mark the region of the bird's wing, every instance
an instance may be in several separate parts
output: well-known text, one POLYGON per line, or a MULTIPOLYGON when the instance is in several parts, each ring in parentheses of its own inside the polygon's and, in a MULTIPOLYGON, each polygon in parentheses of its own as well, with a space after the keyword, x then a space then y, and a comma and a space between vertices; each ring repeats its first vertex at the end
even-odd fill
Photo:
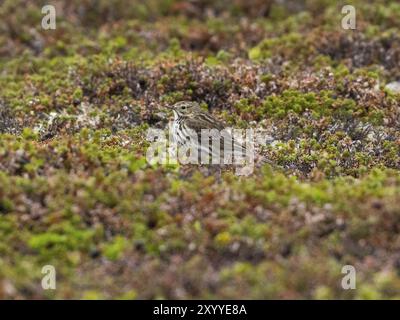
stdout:
POLYGON ((200 134, 202 129, 212 129, 223 130, 225 126, 224 127, 223 123, 213 118, 209 115, 205 113, 201 113, 192 117, 188 117, 185 122, 186 122, 188 127, 192 129, 198 134, 200 134))
MULTIPOLYGON (((213 118, 207 113, 202 113, 195 116, 186 119, 186 123, 188 127, 195 131, 198 137, 201 137, 201 129, 216 129, 219 131, 225 130, 225 125, 221 122, 213 118)), ((240 143, 234 139, 232 137, 229 133, 226 137, 229 139, 230 138, 233 143, 231 147, 235 155, 242 155, 246 153, 246 148, 240 143)), ((225 140, 221 135, 220 142, 220 146, 224 146, 225 140)), ((211 149, 211 136, 210 139, 210 143, 209 145, 211 149)))

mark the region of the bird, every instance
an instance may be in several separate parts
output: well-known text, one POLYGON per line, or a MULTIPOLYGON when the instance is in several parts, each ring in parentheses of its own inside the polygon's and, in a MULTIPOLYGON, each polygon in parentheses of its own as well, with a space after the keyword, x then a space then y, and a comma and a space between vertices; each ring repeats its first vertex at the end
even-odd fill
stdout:
MULTIPOLYGON (((232 155, 236 159, 240 158, 242 162, 246 154, 246 147, 236 139, 233 138, 229 131, 222 131, 226 128, 225 124, 214 117, 209 113, 201 108, 197 102, 191 101, 180 101, 169 107, 173 111, 174 117, 171 130, 173 141, 179 146, 187 145, 188 141, 197 149, 198 155, 199 157, 203 151, 208 160, 217 159, 218 163, 211 162, 214 164, 224 164, 224 151, 232 152, 228 156, 232 155), (209 136, 209 140, 206 144, 201 139, 202 130, 211 130, 216 129, 219 133, 224 132, 216 138, 220 140, 219 144, 220 148, 218 149, 212 147, 212 136, 209 136)), ((206 158, 202 158, 202 164, 206 158)))

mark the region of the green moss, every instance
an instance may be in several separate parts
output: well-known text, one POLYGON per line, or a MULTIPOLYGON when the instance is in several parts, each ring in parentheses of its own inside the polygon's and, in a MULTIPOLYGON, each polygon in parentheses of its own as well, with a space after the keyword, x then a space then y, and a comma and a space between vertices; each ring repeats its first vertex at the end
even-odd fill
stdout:
POLYGON ((124 250, 126 249, 128 244, 126 239, 120 236, 118 236, 110 243, 106 245, 103 249, 103 253, 107 258, 111 260, 115 260, 119 259, 122 255, 124 250))
POLYGON ((29 244, 32 248, 43 252, 47 250, 58 249, 62 250, 83 248, 87 247, 86 242, 90 241, 94 233, 90 230, 78 230, 68 227, 63 233, 47 232, 41 234, 33 235, 29 241, 29 244))
POLYGON ((308 46, 303 37, 298 33, 294 32, 280 36, 282 37, 277 37, 265 39, 259 44, 249 50, 249 58, 253 60, 267 59, 272 57, 277 53, 286 56, 290 56, 294 54, 298 56, 302 57, 310 53, 311 46, 308 46))

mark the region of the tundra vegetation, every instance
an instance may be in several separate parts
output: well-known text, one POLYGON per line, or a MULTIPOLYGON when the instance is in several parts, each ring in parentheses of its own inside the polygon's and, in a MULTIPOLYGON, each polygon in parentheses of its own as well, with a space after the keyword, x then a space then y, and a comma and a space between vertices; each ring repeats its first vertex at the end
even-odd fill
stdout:
POLYGON ((95 299, 272 298, 341 299, 400 298, 400 95, 385 85, 400 80, 400 4, 396 1, 351 1, 357 11, 357 30, 342 30, 342 1, 311 0, 253 1, 244 0, 198 1, 53 0, 57 10, 57 29, 43 31, 41 9, 48 1, 4 0, 0 6, 0 298, 75 298, 95 299), (272 163, 257 167, 251 176, 239 177, 227 169, 218 174, 204 166, 151 165, 146 162, 146 130, 150 127, 165 128, 171 115, 166 106, 183 99, 197 101, 216 117, 237 128, 260 127, 268 132, 269 142, 260 152, 272 163), (41 271, 44 265, 53 265, 57 272, 57 290, 42 290, 41 271), (356 290, 344 290, 341 285, 343 265, 353 265, 358 273, 356 290))

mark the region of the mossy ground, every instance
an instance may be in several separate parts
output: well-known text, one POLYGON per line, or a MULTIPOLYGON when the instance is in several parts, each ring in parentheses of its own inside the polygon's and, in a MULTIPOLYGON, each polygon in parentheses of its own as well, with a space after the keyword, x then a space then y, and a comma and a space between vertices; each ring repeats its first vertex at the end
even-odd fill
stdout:
POLYGON ((54 1, 58 13, 56 30, 41 30, 41 7, 48 1, 4 0, 0 9, 0 298, 400 298, 400 208, 400 96, 383 88, 385 84, 400 79, 400 5, 395 1, 351 1, 357 10, 357 30, 342 30, 341 2, 311 0, 299 1, 123 1, 54 1), (181 99, 197 100, 216 116, 235 126, 264 128, 272 140, 262 151, 274 165, 259 167, 250 177, 238 177, 228 170, 219 176, 193 166, 150 166, 146 161, 146 129, 150 127, 164 128, 170 116, 165 106, 181 99), (57 290, 44 291, 41 287, 41 267, 47 264, 55 265, 57 272, 57 290), (357 290, 341 289, 341 268, 348 263, 356 267, 357 290))

